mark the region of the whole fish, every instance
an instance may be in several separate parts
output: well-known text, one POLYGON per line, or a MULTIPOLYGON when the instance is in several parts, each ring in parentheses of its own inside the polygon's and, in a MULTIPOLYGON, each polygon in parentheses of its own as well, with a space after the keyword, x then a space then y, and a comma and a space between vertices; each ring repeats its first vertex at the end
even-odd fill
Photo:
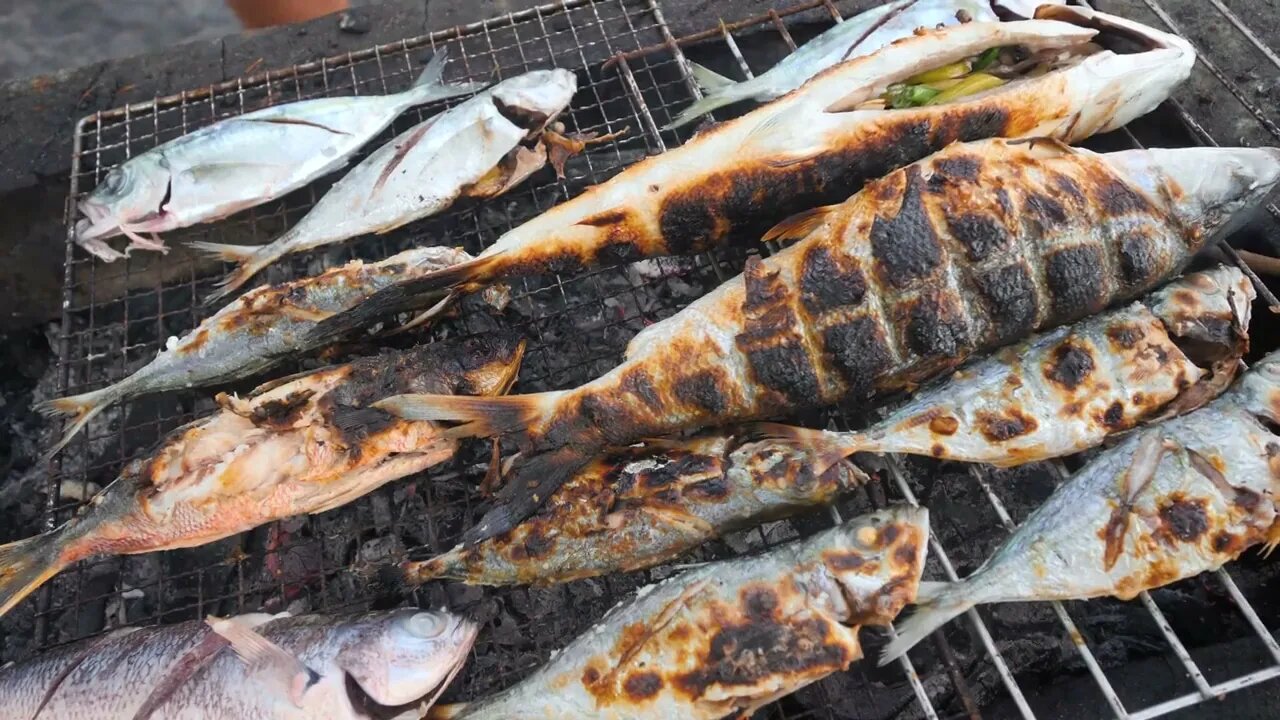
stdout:
POLYGON ((446 54, 442 48, 411 87, 398 94, 312 99, 270 107, 217 122, 139 154, 108 172, 96 188, 77 204, 84 217, 75 224, 75 241, 87 251, 107 262, 126 256, 110 247, 104 240, 124 233, 131 241, 129 249, 167 250, 153 234, 218 219, 275 199, 345 165, 351 155, 386 128, 398 116, 411 107, 482 90, 484 83, 443 84, 446 54))
POLYGON ((659 718, 703 719, 751 716, 756 709, 844 668, 862 656, 857 634, 862 625, 887 625, 915 595, 924 560, 928 531, 927 513, 920 508, 897 507, 851 520, 807 539, 785 545, 762 555, 709 564, 639 591, 633 601, 614 610, 558 653, 544 667, 513 687, 444 715, 469 720, 611 720, 659 718))
POLYGON ((479 629, 474 623, 450 613, 406 609, 351 616, 248 614, 231 618, 140 628, 126 628, 97 638, 48 651, 25 662, 0 668, 0 703, 6 718, 93 718, 97 720, 340 720, 391 716, 400 706, 433 702, 463 666, 479 629))
POLYGON ((663 129, 667 130, 682 126, 717 108, 744 100, 769 101, 783 96, 827 68, 850 59, 870 54, 894 41, 911 36, 918 28, 931 28, 962 22, 994 22, 1000 19, 995 10, 1001 8, 1018 17, 1030 18, 1038 4, 1059 4, 1064 0, 1049 0, 1024 7, 1026 3, 983 0, 896 0, 870 9, 836 24, 789 55, 768 71, 748 80, 737 82, 716 73, 696 63, 689 63, 692 76, 705 93, 704 97, 695 101, 663 129))
MULTIPOLYGON (((410 249, 378 263, 367 264, 357 260, 314 276, 275 285, 258 287, 236 299, 179 339, 172 337, 155 359, 122 380, 101 389, 40 403, 35 409, 47 416, 72 415, 71 424, 49 455, 56 453, 96 415, 114 403, 148 394, 210 385, 249 377, 304 352, 321 347, 365 325, 348 322, 343 314, 387 286, 471 258, 464 251, 442 247, 410 249)), ((505 291, 499 289, 487 299, 497 306, 505 303, 505 291)))
POLYGON ((812 470, 814 457, 809 451, 779 442, 749 442, 731 435, 712 434, 677 442, 650 442, 644 446, 613 450, 594 460, 552 495, 542 510, 510 531, 470 547, 460 546, 429 560, 403 563, 391 579, 394 584, 416 584, 443 577, 480 585, 549 584, 651 567, 669 560, 721 534, 831 502, 841 492, 861 484, 865 477, 850 464, 841 463, 817 475, 812 470))
POLYGON ((755 242, 762 232, 790 215, 824 204, 842 202, 865 183, 956 142, 993 137, 1051 136, 1070 143, 1120 126, 1154 108, 1191 70, 1195 53, 1183 39, 1119 18, 1074 7, 1048 6, 1040 11, 1054 20, 965 23, 902 39, 871 55, 833 67, 785 97, 696 136, 684 145, 644 160, 504 234, 473 261, 384 291, 391 294, 412 294, 449 288, 470 291, 500 278, 549 272, 568 273, 601 261, 629 261, 647 257, 691 254, 733 242, 755 242), (871 109, 862 106, 881 97, 889 87, 936 68, 966 63, 988 51, 1021 47, 1030 61, 1008 71, 1030 73, 980 93, 920 107, 871 109), (1126 55, 1099 46, 1142 48, 1126 55))
POLYGON ((1177 280, 1136 303, 1024 340, 963 368, 950 377, 912 394, 912 399, 869 428, 853 432, 820 431, 773 424, 757 425, 755 435, 789 439, 811 449, 819 458, 813 471, 819 473, 840 459, 857 452, 903 453, 1007 467, 1061 457, 1095 447, 1109 436, 1164 414, 1186 412, 1213 398, 1231 383, 1245 350, 1254 288, 1241 271, 1233 267, 1220 266, 1177 280))
POLYGON ((1270 193, 1280 176, 1280 150, 1200 148, 1093 153, 1048 142, 992 140, 954 146, 873 183, 845 203, 812 214, 813 228, 802 240, 768 259, 750 258, 744 272, 671 317, 644 329, 629 344, 625 361, 604 376, 573 389, 497 399, 393 397, 377 405, 409 418, 465 421, 454 436, 513 434, 522 452, 522 463, 500 492, 500 504, 464 537, 470 543, 510 529, 600 450, 682 430, 780 415, 805 407, 867 399, 916 385, 953 368, 977 353, 1006 345, 1037 331, 1097 313, 1114 302, 1139 296, 1181 269, 1191 257, 1270 193))
POLYGON ((206 544, 284 517, 323 512, 345 504, 389 482, 453 458, 457 445, 434 423, 399 419, 367 406, 390 390, 491 394, 505 391, 515 377, 525 345, 511 336, 492 336, 457 342, 433 343, 418 349, 367 358, 263 385, 246 399, 218 396, 223 409, 174 431, 152 454, 130 462, 82 513, 54 531, 0 546, 0 615, 63 568, 86 557, 147 552, 206 544))
POLYGON ((1266 542, 1268 551, 1280 542, 1280 530, 1275 499, 1280 490, 1280 438, 1271 429, 1280 421, 1280 353, 1272 353, 1244 374, 1230 390, 1200 410, 1135 432, 1093 460, 1057 489, 977 571, 959 583, 932 583, 922 594, 917 612, 899 627, 899 636, 885 649, 884 663, 899 656, 942 624, 979 603, 1081 599, 1110 595, 1126 601, 1147 590, 1218 568, 1252 546, 1266 542))
POLYGON ((497 196, 518 184, 546 163, 546 150, 539 141, 532 150, 522 143, 535 138, 567 107, 576 89, 576 76, 567 70, 536 70, 501 82, 464 102, 409 129, 376 151, 338 181, 296 225, 267 245, 249 246, 196 242, 191 245, 240 265, 208 300, 214 301, 241 286, 260 270, 288 254, 305 251, 368 233, 384 233, 410 222, 445 210, 461 197, 483 198, 497 196))

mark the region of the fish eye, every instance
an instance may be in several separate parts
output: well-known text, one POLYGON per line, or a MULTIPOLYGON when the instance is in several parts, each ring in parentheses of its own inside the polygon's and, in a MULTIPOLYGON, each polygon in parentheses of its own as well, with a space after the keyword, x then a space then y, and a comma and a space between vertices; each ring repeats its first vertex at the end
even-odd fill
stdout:
POLYGON ((439 615, 435 613, 421 612, 413 615, 407 619, 406 624, 407 630, 415 636, 426 639, 438 637, 447 629, 448 623, 439 615))

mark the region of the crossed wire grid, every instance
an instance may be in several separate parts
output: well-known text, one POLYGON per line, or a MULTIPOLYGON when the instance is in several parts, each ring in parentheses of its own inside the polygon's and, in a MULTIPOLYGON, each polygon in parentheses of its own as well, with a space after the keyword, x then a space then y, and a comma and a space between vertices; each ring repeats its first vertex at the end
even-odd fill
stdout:
MULTIPOLYGON (((435 48, 450 48, 449 79, 501 77, 552 65, 578 70, 580 89, 566 122, 570 130, 629 133, 570 162, 567 179, 556 183, 541 175, 523 189, 482 205, 469 205, 391 234, 289 259, 264 273, 264 282, 300 277, 357 257, 376 260, 417 244, 454 244, 476 253, 506 230, 637 160, 686 140, 689 132, 663 133, 657 129, 697 95, 683 50, 725 58, 751 76, 740 41, 767 57, 754 68, 760 72, 808 37, 872 2, 811 2, 678 39, 671 37, 658 4, 638 0, 579 0, 540 8, 92 116, 77 126, 71 198, 75 199, 123 159, 219 118, 305 97, 394 91, 407 85, 435 48)), ((372 592, 352 568, 376 563, 408 546, 445 550, 477 515, 472 491, 484 470, 487 453, 473 447, 445 466, 379 490, 341 510, 310 519, 283 521, 204 548, 84 563, 66 572, 40 593, 34 611, 38 647, 68 642, 122 624, 147 624, 261 609, 343 610, 368 608, 372 592)), ((517 392, 575 386, 616 364, 629 337, 737 273, 745 255, 738 250, 684 259, 667 259, 522 282, 501 319, 470 307, 430 332, 435 340, 513 327, 531 339, 517 392)), ((68 244, 64 313, 59 348, 63 395, 119 380, 155 354, 169 335, 181 335, 214 310, 201 304, 223 269, 187 255, 135 257, 109 266, 93 261, 68 244)), ((676 566, 553 587, 491 590, 433 584, 414 594, 420 606, 448 605, 477 617, 486 626, 467 669, 447 697, 473 698, 515 682, 634 589, 673 573, 676 566)), ((985 656, 965 667, 957 659, 955 631, 937 634, 929 647, 897 666, 879 670, 864 662, 761 712, 773 718, 843 718, 851 706, 911 717, 978 716, 971 678, 990 668, 1022 717, 1035 715, 984 617, 986 610, 968 616, 985 656)), ((55 463, 46 526, 62 522, 80 503, 58 500, 107 483, 129 458, 138 456, 166 431, 209 412, 211 392, 198 390, 136 401, 88 428, 55 463)), ((1189 678, 1190 691, 1139 710, 1121 701, 1065 607, 1053 608, 1109 711, 1120 717, 1150 717, 1280 675, 1280 650, 1226 571, 1215 576, 1275 662, 1250 674, 1209 681, 1149 597, 1141 600, 1189 678)), ((887 482, 855 492, 833 510, 736 534, 680 560, 686 564, 766 548, 893 500, 913 500, 921 485, 919 466, 888 459, 887 482)), ((298 220, 321 195, 331 179, 225 221, 171 234, 170 245, 181 246, 186 239, 261 243, 298 220)), ((978 468, 968 468, 996 523, 1011 522, 998 490, 1018 491, 978 468)), ((952 546, 950 556, 935 533, 930 571, 954 578, 957 557, 971 571, 982 555, 952 546)), ((1196 67, 1219 81, 1274 136, 1275 125, 1210 59, 1196 67)), ((439 110, 440 105, 411 110, 369 148, 439 110)), ((1201 123, 1176 104, 1172 106, 1198 142, 1213 142, 1201 123)), ((868 419, 839 414, 828 419, 837 427, 857 426, 868 419)), ((1158 24, 1172 22, 1162 7, 1145 1, 1158 24)), ((1232 23, 1244 36, 1257 39, 1244 23, 1232 23)), ((1276 62, 1264 42, 1252 43, 1276 62)), ((1216 1, 1224 17, 1237 17, 1216 1)))

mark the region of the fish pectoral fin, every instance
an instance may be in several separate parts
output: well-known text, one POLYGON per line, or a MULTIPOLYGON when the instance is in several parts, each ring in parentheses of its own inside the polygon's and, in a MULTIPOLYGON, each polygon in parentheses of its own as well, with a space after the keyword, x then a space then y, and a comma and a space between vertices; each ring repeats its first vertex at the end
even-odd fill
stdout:
POLYGON ((778 168, 783 168, 809 160, 823 153, 826 148, 822 143, 815 143, 808 134, 794 132, 791 120, 797 116, 798 105, 785 106, 772 114, 749 132, 743 140, 743 146, 749 149, 749 153, 764 158, 763 163, 778 168))
POLYGON ((282 688, 295 706, 301 708, 305 692, 320 679, 320 675, 300 661, 297 657, 270 641, 247 624, 234 618, 217 618, 209 615, 205 620, 213 632, 223 637, 242 660, 253 669, 277 676, 282 684, 282 688))
POLYGON ((1127 534, 1137 498, 1152 482, 1163 455, 1172 449, 1157 432, 1150 432, 1141 439, 1130 464, 1120 479, 1119 500, 1104 528, 1104 570, 1109 571, 1114 567, 1123 551, 1125 538, 1127 534))
POLYGON ((1080 154, 1078 149, 1055 137, 1049 136, 1036 136, 1032 137, 1019 138, 1006 141, 1006 145, 1020 145, 1024 144, 1039 158, 1050 158, 1068 156, 1080 154))
POLYGON ((321 322, 334 316, 335 313, 328 311, 309 309, 290 305, 286 305, 279 308, 279 313, 289 318, 303 322, 321 322))
POLYGON ((688 534, 699 537, 707 537, 715 531, 714 525, 694 515, 672 508, 650 507, 643 507, 639 510, 663 525, 672 526, 682 529, 688 534))
POLYGON ((690 600, 706 588, 711 580, 701 580, 690 585, 662 609, 647 628, 645 633, 628 644, 618 648, 618 661, 603 682, 603 687, 612 687, 618 678, 645 645, 675 619, 680 612, 686 608, 690 600))
POLYGON ((501 195, 523 181, 547 163, 547 149, 540 144, 531 149, 520 144, 484 175, 472 183, 462 188, 460 195, 464 197, 477 198, 489 198, 501 195))
POLYGON ((805 237, 821 226, 828 216, 841 207, 840 205, 829 205, 808 209, 795 214, 781 221, 766 232, 761 239, 765 242, 774 241, 790 241, 799 240, 805 237))
MULTIPOLYGON (((265 170, 278 171, 286 167, 279 164, 247 161, 212 161, 193 166, 183 171, 195 182, 202 184, 210 184, 243 182, 246 176, 255 176, 260 174, 265 170)), ((292 170, 290 165, 287 169, 292 170)))

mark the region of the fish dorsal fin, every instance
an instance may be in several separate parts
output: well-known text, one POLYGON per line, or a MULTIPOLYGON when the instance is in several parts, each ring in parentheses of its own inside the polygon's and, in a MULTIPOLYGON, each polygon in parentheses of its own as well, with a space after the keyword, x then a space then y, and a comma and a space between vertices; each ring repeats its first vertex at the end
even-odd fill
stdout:
POLYGON ((840 204, 821 206, 799 212, 783 220, 765 232, 762 238, 762 242, 779 241, 790 241, 799 240, 807 236, 821 225, 829 215, 838 209, 840 204))
POLYGON ((216 618, 211 616, 205 619, 212 631, 226 640, 234 651, 250 668, 279 680, 283 690, 296 707, 303 708, 303 699, 306 691, 322 677, 303 663, 295 656, 261 635, 248 624, 236 618, 216 618))
POLYGON ((749 153, 767 158, 763 161, 770 166, 781 168, 800 163, 816 157, 824 151, 825 146, 806 133, 796 132, 792 124, 800 119, 801 111, 806 107, 801 103, 786 103, 772 113, 749 132, 743 139, 743 146, 749 149, 749 153))
POLYGON ((1004 141, 1007 146, 1027 145, 1027 151, 1037 158, 1042 159, 1071 156, 1081 154, 1080 150, 1069 145, 1058 138, 1046 136, 1033 137, 1013 139, 1004 141))

